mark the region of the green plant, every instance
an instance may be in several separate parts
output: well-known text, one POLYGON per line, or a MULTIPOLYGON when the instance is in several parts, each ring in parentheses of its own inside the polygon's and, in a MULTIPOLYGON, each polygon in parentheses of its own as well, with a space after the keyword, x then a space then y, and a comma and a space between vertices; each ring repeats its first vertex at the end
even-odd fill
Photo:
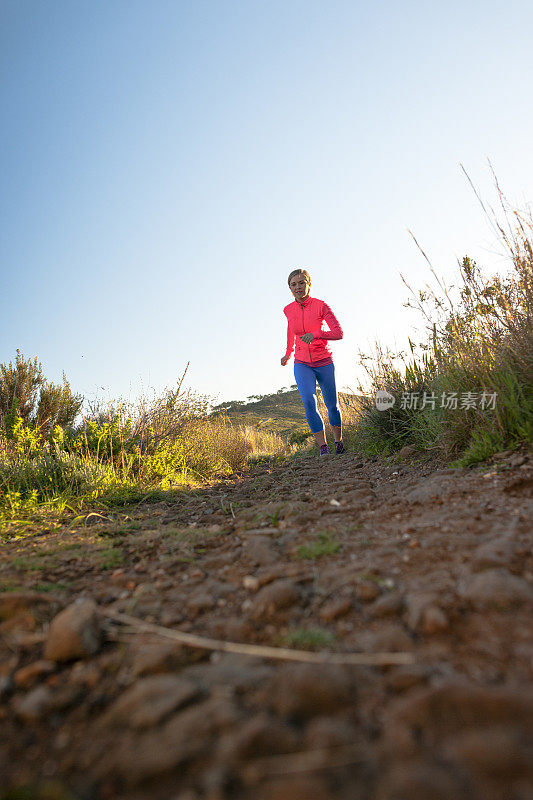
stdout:
POLYGON ((56 425, 67 426, 73 423, 81 408, 83 400, 82 396, 73 394, 64 373, 62 385, 53 384, 44 377, 41 364, 35 359, 26 359, 18 348, 14 362, 0 364, 0 417, 4 417, 14 410, 25 424, 32 424, 44 437, 56 425))
POLYGON ((125 556, 123 552, 116 547, 110 546, 99 551, 99 565, 101 569, 106 570, 114 569, 121 566, 125 561, 125 556))
POLYGON ((419 450, 433 450, 462 466, 482 461, 497 451, 533 439, 533 221, 531 216, 509 206, 496 183, 504 219, 489 218, 507 254, 509 267, 504 274, 487 275, 475 261, 465 255, 459 267, 460 282, 455 292, 440 280, 430 266, 439 288, 416 292, 411 289, 412 299, 406 305, 417 308, 427 324, 429 336, 416 346, 409 338, 411 354, 386 352, 377 345, 374 358, 360 353, 360 361, 366 371, 370 390, 360 401, 360 418, 356 435, 359 446, 367 454, 389 454, 409 443, 419 450), (388 391, 397 401, 386 412, 375 408, 374 395, 379 388, 388 391), (421 399, 420 404, 411 404, 414 397, 421 399))
POLYGON ((319 628, 296 628, 287 632, 281 639, 282 645, 299 649, 314 650, 319 650, 331 647, 335 640, 335 635, 331 632, 327 630, 319 628))
POLYGON ((330 555, 336 553, 340 550, 340 545, 333 537, 330 532, 320 532, 310 544, 302 545, 298 548, 297 554, 299 558, 306 559, 310 559, 314 560, 326 555, 330 555))

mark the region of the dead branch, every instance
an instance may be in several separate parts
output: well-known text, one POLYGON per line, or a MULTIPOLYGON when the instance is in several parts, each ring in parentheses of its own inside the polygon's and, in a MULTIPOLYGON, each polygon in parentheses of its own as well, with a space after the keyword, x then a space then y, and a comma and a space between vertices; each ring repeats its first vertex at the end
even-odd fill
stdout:
POLYGON ((415 661, 414 654, 405 652, 389 653, 316 653, 291 649, 216 640, 146 622, 135 617, 108 609, 100 609, 100 613, 109 618, 139 631, 144 631, 168 638, 190 647, 216 651, 227 652, 256 657, 321 664, 331 664, 377 666, 413 664, 415 661))

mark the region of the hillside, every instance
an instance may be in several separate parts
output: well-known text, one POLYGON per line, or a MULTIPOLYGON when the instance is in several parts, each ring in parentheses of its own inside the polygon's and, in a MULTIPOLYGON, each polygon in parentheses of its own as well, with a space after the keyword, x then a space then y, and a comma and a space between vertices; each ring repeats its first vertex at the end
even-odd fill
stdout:
MULTIPOLYGON (((229 401, 215 406, 214 413, 225 413, 234 424, 260 427, 282 435, 288 435, 292 433, 309 431, 305 416, 301 398, 297 389, 292 388, 288 390, 278 390, 278 392, 262 396, 260 399, 254 400, 249 398, 248 402, 242 401, 229 401)), ((357 406, 357 395, 340 392, 338 393, 341 410, 351 414, 357 406)), ((318 392, 319 404, 323 418, 327 420, 327 413, 318 392)))

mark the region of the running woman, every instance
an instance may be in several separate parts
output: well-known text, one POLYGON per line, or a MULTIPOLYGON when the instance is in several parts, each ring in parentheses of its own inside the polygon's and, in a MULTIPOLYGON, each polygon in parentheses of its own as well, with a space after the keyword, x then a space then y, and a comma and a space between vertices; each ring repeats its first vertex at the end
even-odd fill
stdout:
POLYGON ((303 269, 296 269, 288 276, 288 285, 296 300, 283 308, 288 321, 286 354, 281 358, 281 366, 286 365, 296 344, 294 364, 294 375, 304 407, 307 421, 319 447, 321 456, 331 453, 326 440, 324 423, 317 406, 316 385, 318 381, 328 413, 329 422, 333 430, 335 443, 335 454, 346 452, 342 440, 342 421, 335 381, 335 370, 330 347, 327 340, 338 340, 343 338, 343 332, 339 323, 330 308, 325 302, 310 296, 311 280, 309 273, 303 269), (322 330, 324 320, 331 330, 322 330))

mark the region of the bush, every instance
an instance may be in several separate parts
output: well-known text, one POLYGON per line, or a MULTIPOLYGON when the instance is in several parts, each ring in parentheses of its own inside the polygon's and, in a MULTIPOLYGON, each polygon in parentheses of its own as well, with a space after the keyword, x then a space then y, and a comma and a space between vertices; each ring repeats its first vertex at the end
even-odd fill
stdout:
POLYGON ((42 436, 46 436, 55 425, 66 426, 71 425, 80 411, 83 400, 82 396, 73 394, 64 373, 62 386, 50 382, 43 376, 42 365, 36 360, 26 359, 17 348, 15 363, 0 364, 0 418, 6 419, 11 414, 20 417, 23 423, 39 431, 42 436))
POLYGON ((460 265, 460 289, 457 297, 439 281, 444 297, 433 291, 413 293, 417 307, 428 323, 429 337, 417 347, 409 340, 411 357, 382 350, 377 346, 374 358, 359 354, 369 380, 370 392, 360 403, 361 414, 358 429, 361 445, 368 452, 392 452, 407 444, 426 450, 435 450, 462 466, 487 458, 496 451, 533 438, 533 223, 531 216, 511 209, 501 196, 506 215, 504 223, 493 220, 507 253, 509 268, 505 275, 484 275, 480 267, 467 256, 460 265), (375 408, 374 397, 378 388, 387 391, 397 400, 386 412, 375 408), (401 401, 416 395, 422 402, 415 407, 401 401))

